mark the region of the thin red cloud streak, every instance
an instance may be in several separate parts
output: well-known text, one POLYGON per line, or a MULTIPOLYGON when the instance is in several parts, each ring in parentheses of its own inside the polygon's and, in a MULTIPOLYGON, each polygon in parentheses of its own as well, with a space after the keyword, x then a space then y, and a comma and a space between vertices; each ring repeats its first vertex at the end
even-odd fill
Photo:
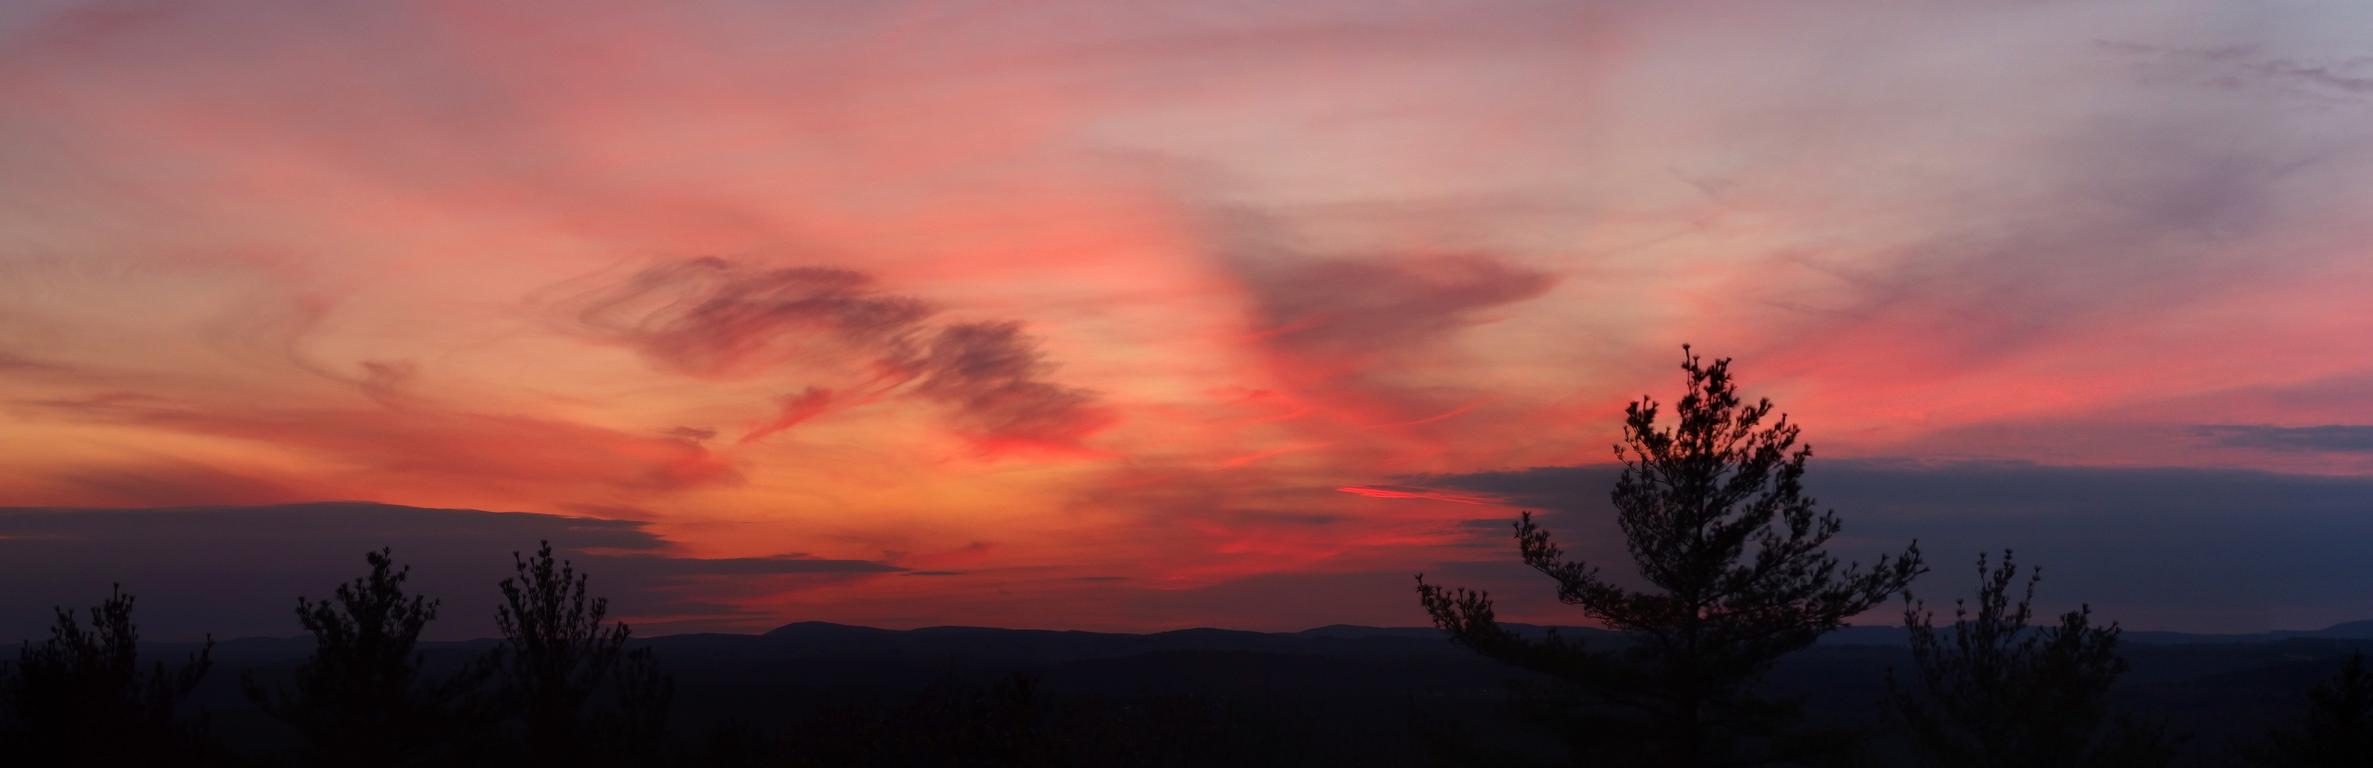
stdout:
POLYGON ((1389 487, 1373 486, 1345 486, 1335 489, 1340 492, 1380 499, 1423 499, 1464 504, 1499 504, 1501 500, 1491 497, 1411 487, 1393 486, 1389 487))
POLYGON ((824 413, 834 400, 832 390, 810 387, 797 395, 787 395, 777 399, 781 407, 780 413, 773 419, 749 431, 738 442, 748 444, 790 428, 824 413))

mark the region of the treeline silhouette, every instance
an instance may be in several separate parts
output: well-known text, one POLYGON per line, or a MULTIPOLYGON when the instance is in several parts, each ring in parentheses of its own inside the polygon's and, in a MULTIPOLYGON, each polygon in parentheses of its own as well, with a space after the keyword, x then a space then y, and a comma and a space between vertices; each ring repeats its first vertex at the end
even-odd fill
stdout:
POLYGON ((651 648, 629 648, 630 627, 607 619, 608 601, 589 592, 589 578, 545 543, 532 555, 515 555, 514 576, 500 581, 496 645, 448 671, 432 672, 420 636, 438 615, 439 601, 405 591, 409 573, 387 548, 365 554, 368 571, 320 600, 297 598, 297 622, 313 640, 312 652, 282 685, 243 675, 240 686, 248 702, 295 734, 295 749, 243 754, 218 740, 207 712, 185 701, 211 669, 212 640, 177 667, 141 666, 133 597, 117 589, 83 621, 61 608, 49 639, 24 645, 14 665, 0 664, 0 765, 83 766, 226 765, 365 766, 891 766, 1284 765, 1295 749, 1272 725, 1192 697, 1139 697, 1119 707, 1084 697, 1052 697, 1025 674, 981 682, 953 674, 910 694, 820 701, 812 718, 762 727, 732 722, 687 739, 669 729, 675 685, 651 648))
MULTIPOLYGON (((1569 558, 1527 511, 1514 524, 1520 560, 1552 579, 1557 599, 1622 636, 1602 648, 1554 632, 1530 638, 1501 626, 1489 593, 1416 581, 1421 606, 1455 642, 1549 681, 1517 688, 1515 713, 1560 735, 1575 766, 1865 765, 1882 761, 1867 746, 1875 729, 1807 725, 1799 702, 1761 695, 1759 682, 1781 657, 1799 651, 1892 595, 1901 594, 1912 659, 1908 676, 1889 675, 1887 709, 1917 765, 1988 767, 2163 766, 2174 764, 2185 737, 2157 723, 2107 710, 2107 693, 2128 664, 2118 653, 2119 626, 2096 626, 2089 606, 2063 614, 2052 627, 2029 627, 2037 570, 2014 601, 2010 592, 2018 570, 2008 550, 1993 569, 1981 553, 1975 613, 1957 599, 1953 623, 1942 629, 1909 588, 1927 570, 1916 542, 1867 569, 1841 564, 1825 550, 1843 524, 1803 492, 1810 448, 1767 398, 1749 404, 1739 396, 1726 358, 1707 361, 1683 345, 1686 390, 1663 427, 1660 404, 1647 396, 1627 406, 1616 457, 1623 467, 1611 497, 1641 589, 1608 579, 1596 564, 1569 558)), ((2276 731, 2225 762, 2279 766, 2373 766, 2373 682, 2358 653, 2339 677, 2312 692, 2304 727, 2276 731)), ((1464 743, 1468 762, 1487 763, 1493 745, 1464 743)))
MULTIPOLYGON (((1616 635, 1599 641, 1502 624, 1490 594, 1416 580, 1421 605, 1453 642, 1521 670, 1499 709, 1445 696, 1461 711, 1412 711, 1408 722, 1388 724, 1414 746, 1392 764, 1505 766, 1540 763, 1547 745, 1576 766, 2167 766, 2178 761, 2273 766, 2373 766, 2373 675, 2360 655, 2296 701, 2298 716, 2254 740, 2211 756, 2185 755, 2189 734, 2112 704, 2111 690, 2128 668, 2117 623, 2097 624, 2088 605, 2040 623, 2032 605, 2040 570, 2021 571, 2011 552, 1976 558, 1979 589, 1944 625, 1911 588, 1928 569, 1916 542, 1864 569, 1827 552, 1843 523, 1804 492, 1810 450, 1768 400, 1743 401, 1724 358, 1707 362, 1683 347, 1687 389, 1670 414, 1648 397, 1627 407, 1613 501, 1636 578, 1618 578, 1566 553, 1528 512, 1514 523, 1519 559, 1552 580, 1556 597, 1616 635), (1877 722, 1848 723, 1809 717, 1804 701, 1770 693, 1765 679, 1775 666, 1856 616, 1899 596, 1909 664, 1889 671, 1877 722)), ((285 679, 241 673, 240 694, 289 736, 279 748, 227 744, 191 696, 214 667, 212 638, 177 663, 143 662, 132 597, 117 587, 85 617, 61 608, 46 640, 25 643, 13 664, 0 664, 0 765, 621 766, 1146 766, 1339 764, 1342 754, 1297 727, 1327 713, 1254 712, 1196 696, 1056 694, 1027 673, 977 678, 953 673, 913 691, 818 700, 800 717, 753 723, 728 717, 695 730, 674 721, 677 685, 652 647, 638 644, 579 570, 544 543, 532 554, 514 553, 513 576, 500 581, 494 644, 455 663, 431 663, 420 636, 439 615, 440 601, 406 591, 410 573, 387 548, 365 554, 366 572, 318 600, 299 596, 294 614, 313 646, 285 679)))
MULTIPOLYGON (((295 731, 302 745, 294 760, 305 765, 386 766, 474 764, 649 765, 663 758, 670 683, 649 652, 623 649, 631 630, 623 623, 606 623, 607 601, 587 593, 587 577, 554 556, 548 541, 532 556, 515 556, 515 577, 501 580, 500 641, 493 649, 450 674, 430 675, 418 647, 422 631, 436 618, 439 602, 403 591, 410 569, 397 567, 389 549, 366 554, 368 572, 319 601, 299 597, 295 615, 315 644, 289 686, 268 686, 248 676, 242 686, 256 707, 295 731)), ((186 713, 180 705, 211 668, 212 639, 177 670, 140 668, 134 601, 119 588, 91 612, 89 628, 62 608, 47 641, 26 644, 13 668, 0 670, 0 754, 21 755, 37 765, 236 764, 246 762, 211 737, 206 712, 186 713)))

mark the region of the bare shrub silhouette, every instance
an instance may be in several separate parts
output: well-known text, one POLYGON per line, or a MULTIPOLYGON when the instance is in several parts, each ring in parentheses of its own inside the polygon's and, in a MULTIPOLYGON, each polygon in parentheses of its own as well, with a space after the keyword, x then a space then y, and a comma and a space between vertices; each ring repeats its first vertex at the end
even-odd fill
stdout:
POLYGON ((650 649, 626 649, 631 630, 624 623, 606 623, 608 599, 589 595, 588 577, 555 556, 548 541, 531 558, 515 554, 515 576, 499 583, 504 602, 496 609, 501 641, 488 659, 499 677, 498 701, 517 717, 519 747, 529 759, 556 764, 647 764, 661 757, 667 715, 674 689, 650 649))
POLYGON ((22 646, 16 668, 0 682, 0 745, 27 765, 78 765, 205 764, 221 757, 207 737, 203 715, 193 724, 184 724, 175 717, 180 706, 212 667, 212 638, 174 672, 159 661, 143 672, 139 658, 139 633, 133 618, 135 599, 116 585, 107 599, 89 610, 90 625, 86 628, 71 611, 59 607, 48 639, 22 646))
POLYGON ((1675 405, 1673 427, 1659 428, 1660 405, 1647 396, 1628 406, 1617 458, 1625 465, 1611 497, 1633 561, 1649 589, 1631 590, 1601 577, 1599 567, 1566 556, 1527 511, 1514 525, 1521 560, 1554 580, 1558 599, 1626 637, 1620 646, 1602 651, 1552 633, 1546 638, 1524 638, 1499 625, 1488 593, 1438 587, 1418 576, 1418 597, 1435 624, 1464 646, 1565 684, 1537 707, 1562 719, 1577 762, 1697 766, 1834 751, 1841 740, 1797 727, 1795 707, 1756 695, 1756 684, 1774 662, 1905 588, 1923 569, 1916 543, 1866 570, 1839 563, 1825 548, 1842 526, 1834 512, 1820 510, 1801 486, 1811 449, 1797 445, 1799 430, 1766 399, 1746 405, 1737 394, 1726 358, 1707 363, 1684 346, 1687 392, 1675 405))
POLYGON ((296 615, 315 643, 311 657, 296 669, 293 690, 268 690, 251 677, 243 681, 247 696, 264 712, 296 729, 305 740, 304 757, 309 764, 368 766, 438 765, 453 758, 452 750, 471 741, 468 733, 483 719, 473 712, 474 690, 486 679, 486 667, 476 664, 444 679, 427 676, 418 647, 421 633, 437 615, 438 601, 404 593, 410 567, 394 568, 390 549, 367 553, 368 574, 336 588, 331 598, 315 602, 299 596, 296 615))
POLYGON ((1940 632, 1932 612, 1906 592, 1905 624, 1916 671, 1916 685, 1898 680, 1890 669, 1889 698, 1927 764, 1942 766, 2068 766, 2165 765, 2173 759, 2175 745, 2164 733, 2129 718, 2112 718, 2105 701, 2109 688, 2128 665, 2117 652, 2120 627, 2094 625, 2089 606, 2062 614, 2054 627, 2031 628, 2033 591, 2041 578, 2040 569, 2030 569, 2024 592, 2013 602, 2011 591, 2018 569, 2009 550, 1993 568, 1983 553, 1976 559, 1980 585, 1974 616, 1966 602, 1956 599, 1953 625, 1940 632))

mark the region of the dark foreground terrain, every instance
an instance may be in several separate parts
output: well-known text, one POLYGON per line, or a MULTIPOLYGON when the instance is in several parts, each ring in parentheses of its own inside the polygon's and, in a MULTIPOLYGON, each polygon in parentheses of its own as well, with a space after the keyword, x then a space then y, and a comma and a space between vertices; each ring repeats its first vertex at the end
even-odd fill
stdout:
MULTIPOLYGON (((963 764, 1388 765, 1553 763, 1560 751, 1557 740, 1524 725, 1508 703, 1521 674, 1450 644, 1437 630, 1327 627, 1291 634, 1198 629, 1143 635, 950 627, 900 631, 800 622, 760 635, 675 635, 636 642, 656 650, 676 685, 671 730, 680 753, 696 764, 963 764)), ((2304 691, 2333 673, 2351 651, 2373 650, 2373 621, 2319 631, 2236 636, 2132 632, 2121 650, 2133 665, 2112 695, 2119 708, 2163 721, 2184 737, 2188 764, 2222 765, 2236 746, 2301 716, 2304 691)), ((1867 727, 1875 753, 1888 756, 1900 747, 1880 703, 1888 670, 1909 664, 1900 628, 1847 628, 1784 660, 1768 680, 1772 690, 1803 697, 1816 720, 1867 727)), ((215 647, 216 668, 191 701, 209 711, 213 732, 241 755, 269 755, 289 749, 293 736, 250 706, 239 690, 242 672, 267 682, 283 677, 312 647, 306 638, 230 640, 215 647)), ((431 667, 455 664, 487 646, 487 642, 426 644, 431 667)), ((150 658, 180 659, 190 648, 157 643, 150 658)))

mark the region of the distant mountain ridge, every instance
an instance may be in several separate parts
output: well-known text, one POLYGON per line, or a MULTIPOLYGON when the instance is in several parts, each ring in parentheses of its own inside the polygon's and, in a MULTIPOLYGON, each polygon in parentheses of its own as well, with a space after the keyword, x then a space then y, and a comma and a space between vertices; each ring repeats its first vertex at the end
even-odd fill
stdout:
MULTIPOLYGON (((941 645, 971 646, 967 655, 1044 655, 1050 661, 1082 653, 1123 655, 1167 651, 1339 652, 1369 643, 1376 650, 1406 651, 1421 643, 1455 651, 1441 631, 1430 627, 1379 627, 1337 624, 1290 632, 1270 632, 1201 628, 1135 633, 944 626, 894 630, 821 622, 796 622, 757 635, 772 641, 811 645, 817 651, 852 643, 884 653, 893 649, 909 653, 941 645)), ((2251 644, 2300 639, 2327 640, 2373 640, 2373 619, 2340 623, 2320 629, 2221 634, 2142 630, 2125 631, 2122 638, 2132 644, 2155 645, 2251 644)), ((1820 638, 1821 646, 1906 646, 1908 634, 1901 626, 1848 626, 1820 638)), ((1621 634, 1598 628, 1569 626, 1555 627, 1512 623, 1503 625, 1520 635, 1539 636, 1553 629, 1564 636, 1595 642, 1620 642, 1621 634)), ((666 645, 667 636, 652 641, 666 645)))
MULTIPOLYGON (((764 647, 769 654, 878 656, 949 655, 1023 662, 1052 662, 1164 652, 1225 652, 1302 653, 1459 651, 1439 629, 1428 627, 1381 627, 1339 624, 1288 632, 1195 628, 1138 633, 957 626, 936 626, 902 630, 815 621, 789 623, 761 633, 690 633, 636 638, 637 643, 707 649, 741 646, 764 647)), ((2220 634, 2127 629, 2121 637, 2130 644, 2175 646, 2267 643, 2295 640, 2373 641, 2373 619, 2346 622, 2319 629, 2220 634)), ((1906 646, 1908 633, 1899 626, 1858 625, 1841 628, 1821 637, 1818 646, 1906 646)), ((244 638, 222 641, 217 652, 268 657, 310 649, 309 637, 244 638)), ((1511 623, 1502 625, 1523 636, 1539 636, 1552 629, 1567 637, 1593 642, 1620 642, 1621 634, 1598 628, 1511 623)), ((427 642, 425 646, 456 649, 484 647, 490 639, 427 642)), ((194 648, 194 643, 168 642, 153 645, 167 651, 194 648)))
MULTIPOLYGON (((635 639, 655 651, 677 684, 679 715, 693 734, 721 723, 804 722, 842 702, 907 699, 932 690, 958 690, 1022 676, 1051 695, 1121 707, 1166 707, 1185 700, 1231 713, 1229 723, 1284 723, 1321 730, 1314 742, 1338 749, 1376 744, 1385 755, 1417 748, 1400 729, 1415 714, 1492 711, 1525 674, 1453 644, 1436 628, 1329 625, 1289 633, 1199 628, 1141 634, 948 626, 898 630, 820 622, 797 622, 756 634, 680 634, 635 639)), ((2204 749, 2251 737, 2298 705, 2306 689, 2332 674, 2350 652, 2373 652, 2373 620, 2311 630, 2222 635, 2135 631, 2120 652, 2133 662, 2117 695, 2197 734, 2204 749)), ((1910 661, 1901 627, 1847 627, 1774 665, 1765 683, 1776 696, 1801 697, 1810 710, 1846 723, 1878 719, 1887 675, 1910 661)), ((242 679, 281 681, 314 649, 310 637, 226 639, 214 647, 215 666, 192 701, 211 710, 224 730, 269 731, 242 691, 242 679)), ((460 668, 494 641, 425 642, 421 650, 432 673, 460 668)), ((143 646, 142 658, 175 662, 194 649, 187 643, 154 643, 143 646)), ((1604 629, 1560 628, 1603 648, 1622 642, 1604 629)), ((1548 628, 1517 625, 1515 631, 1537 635, 1548 628)))

